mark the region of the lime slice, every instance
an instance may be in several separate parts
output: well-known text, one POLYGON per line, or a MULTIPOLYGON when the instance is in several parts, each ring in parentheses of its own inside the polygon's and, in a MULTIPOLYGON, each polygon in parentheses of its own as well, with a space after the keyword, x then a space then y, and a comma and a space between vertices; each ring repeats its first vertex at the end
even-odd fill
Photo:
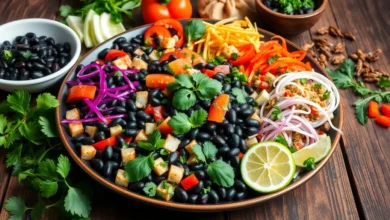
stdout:
POLYGON ((100 24, 100 16, 96 14, 96 15, 93 16, 92 23, 92 28, 91 26, 92 32, 96 41, 94 45, 96 46, 104 42, 105 41, 101 31, 100 24))
POLYGON ((248 186, 257 191, 264 193, 274 192, 282 189, 290 183, 294 176, 296 169, 294 159, 290 151, 282 144, 270 141, 268 142, 262 142, 252 146, 244 156, 241 163, 241 172, 243 179, 248 186))
POLYGON ((81 17, 77 16, 68 16, 66 20, 66 23, 67 21, 69 27, 74 30, 79 37, 79 38, 82 43, 84 36, 83 32, 84 24, 83 19, 81 17))
POLYGON ((316 163, 318 162, 327 156, 331 150, 331 141, 329 136, 325 135, 320 135, 319 140, 316 142, 308 146, 303 148, 300 150, 294 153, 293 154, 295 161, 296 165, 300 167, 305 167, 303 164, 305 160, 309 158, 309 157, 313 157, 314 158, 316 163))
POLYGON ((111 21, 111 16, 110 14, 105 12, 100 15, 100 26, 102 34, 105 40, 106 40, 116 35, 125 31, 125 29, 122 23, 115 24, 115 23, 111 21))
POLYGON ((89 48, 93 47, 94 45, 92 32, 93 16, 98 14, 92 10, 90 10, 87 14, 87 15, 84 22, 84 42, 86 47, 89 48))

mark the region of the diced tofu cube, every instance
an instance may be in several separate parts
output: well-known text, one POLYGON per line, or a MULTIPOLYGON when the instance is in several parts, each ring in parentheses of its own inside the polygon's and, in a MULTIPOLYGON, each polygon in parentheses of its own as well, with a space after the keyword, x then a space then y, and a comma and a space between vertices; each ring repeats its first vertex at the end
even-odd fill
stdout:
POLYGON ((137 48, 134 52, 134 54, 141 56, 144 54, 144 50, 143 52, 140 48, 137 48))
POLYGON ((69 120, 73 120, 80 119, 80 114, 79 109, 76 108, 66 111, 66 119, 69 120))
POLYGON ((154 161, 154 165, 153 170, 158 176, 160 176, 167 172, 168 170, 168 164, 169 163, 165 162, 161 157, 159 158, 154 161))
POLYGON ((184 169, 180 167, 173 165, 171 165, 169 170, 168 177, 168 182, 174 183, 178 185, 183 177, 184 173, 184 169))
POLYGON ((87 133, 91 138, 95 138, 94 137, 97 131, 98 130, 96 126, 86 126, 85 129, 85 133, 87 133))
POLYGON ((124 163, 126 163, 131 160, 135 159, 136 155, 136 153, 135 148, 124 148, 126 149, 121 149, 121 155, 123 164, 124 163))
POLYGON ((96 153, 96 149, 93 146, 89 145, 82 145, 81 148, 81 158, 85 160, 91 160, 95 157, 96 153))
POLYGON ((165 49, 163 52, 163 54, 170 53, 170 52, 174 52, 176 50, 173 48, 167 48, 169 49, 165 49))
POLYGON ((264 76, 264 80, 268 82, 269 84, 273 84, 274 80, 275 82, 276 77, 271 73, 266 73, 264 76))
POLYGON ((125 171, 122 169, 118 169, 117 174, 115 179, 115 183, 120 186, 125 187, 127 188, 129 183, 129 182, 126 177, 125 171))
POLYGON ((252 97, 254 99, 256 99, 258 95, 259 94, 255 91, 249 96, 252 97))
POLYGON ((148 68, 148 64, 140 58, 135 57, 135 59, 134 57, 132 61, 131 68, 133 68, 138 70, 142 69, 146 69, 148 68))
POLYGON ((78 136, 84 133, 84 128, 82 123, 80 122, 76 122, 72 123, 69 123, 69 128, 71 136, 74 137, 78 136))
POLYGON ((231 58, 233 53, 237 53, 239 52, 237 48, 235 46, 231 45, 231 46, 224 47, 222 53, 225 58, 229 59, 231 58))
POLYGON ((268 92, 266 90, 262 90, 262 92, 256 97, 255 102, 259 105, 263 105, 264 103, 269 101, 270 100, 270 96, 268 92))
POLYGON ((135 103, 137 108, 143 108, 141 109, 145 108, 148 102, 148 91, 140 91, 136 92, 136 103, 135 103))
POLYGON ((169 134, 168 135, 163 145, 163 148, 170 152, 175 152, 177 150, 179 145, 181 141, 175 137, 169 134))
POLYGON ((145 133, 144 129, 143 129, 141 130, 140 130, 135 138, 135 142, 141 141, 145 141, 149 139, 148 138, 146 134, 145 133))
POLYGON ((245 139, 246 145, 247 143, 247 147, 250 148, 256 144, 258 143, 258 141, 256 137, 253 137, 245 139))
POLYGON ((193 154, 188 158, 187 163, 187 165, 192 165, 198 162, 198 161, 195 154, 193 154))
POLYGON ((132 62, 129 55, 122 57, 123 62, 126 64, 127 68, 125 69, 130 68, 131 68, 132 64, 132 62))
POLYGON ((191 154, 195 153, 193 151, 194 144, 195 146, 197 143, 195 139, 193 140, 186 146, 185 147, 186 150, 191 154))
POLYGON ((153 50, 149 55, 150 56, 148 56, 150 60, 159 60, 160 57, 158 51, 157 50, 153 50))
POLYGON ((194 74, 195 73, 199 72, 201 71, 191 68, 190 69, 186 69, 185 72, 186 73, 190 75, 194 74))
POLYGON ((174 42, 178 42, 179 41, 179 37, 176 35, 175 34, 172 38, 176 41, 174 42))
POLYGON ((126 63, 124 58, 122 57, 123 58, 119 58, 113 61, 112 60, 112 64, 116 66, 121 69, 127 69, 128 67, 126 63))
POLYGON ((176 47, 175 46, 176 41, 175 40, 174 38, 170 38, 167 37, 163 38, 160 42, 160 47, 167 49, 172 48, 176 47))
POLYGON ((153 132, 157 127, 156 123, 145 123, 145 134, 148 135, 152 134, 153 132))
POLYGON ((256 120, 260 122, 260 124, 263 123, 263 120, 259 117, 257 113, 253 113, 255 114, 252 114, 251 118, 256 120))
POLYGON ((166 200, 164 201, 168 201, 173 197, 175 188, 174 186, 170 184, 166 181, 162 181, 157 187, 156 193, 157 197, 166 200))
POLYGON ((122 129, 121 125, 117 125, 113 127, 108 128, 110 129, 110 133, 111 137, 120 135, 122 133, 122 129))

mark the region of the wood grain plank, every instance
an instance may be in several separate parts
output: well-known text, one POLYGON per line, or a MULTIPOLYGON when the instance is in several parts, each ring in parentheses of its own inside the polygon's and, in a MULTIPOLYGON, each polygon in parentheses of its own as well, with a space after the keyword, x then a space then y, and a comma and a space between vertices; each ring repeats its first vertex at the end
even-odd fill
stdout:
POLYGON ((2 150, 0 152, 0 212, 3 205, 3 200, 5 197, 7 186, 8 188, 8 183, 10 175, 7 170, 6 167, 5 163, 6 159, 5 152, 6 151, 2 150))

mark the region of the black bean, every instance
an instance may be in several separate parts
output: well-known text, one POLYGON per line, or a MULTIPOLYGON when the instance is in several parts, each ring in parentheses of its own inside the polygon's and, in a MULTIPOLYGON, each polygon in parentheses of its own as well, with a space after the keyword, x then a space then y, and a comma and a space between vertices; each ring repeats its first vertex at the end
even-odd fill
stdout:
POLYGON ((117 169, 121 166, 120 165, 118 162, 114 161, 108 161, 108 163, 110 163, 113 169, 117 169))
POLYGON ((246 195, 245 191, 241 192, 237 192, 234 197, 234 200, 239 201, 244 199, 246 195))
POLYGON ((52 72, 49 68, 45 67, 42 71, 44 75, 48 75, 52 74, 52 72))
POLYGON ((226 200, 228 201, 232 201, 236 193, 236 190, 233 188, 229 188, 228 190, 227 188, 226 196, 226 200))
MULTIPOLYGON (((115 152, 114 151, 112 160, 116 162, 119 162, 120 164, 121 160, 121 154, 117 152, 115 152)), ((112 147, 114 149, 117 147, 112 147)), ((117 144, 118 146, 118 143, 117 144)))
POLYGON ((93 169, 99 172, 101 171, 104 165, 104 162, 100 159, 95 158, 91 160, 91 165, 93 169))
POLYGON ((33 79, 37 79, 42 77, 45 75, 40 71, 34 71, 29 74, 31 74, 31 78, 33 79))
POLYGON ((186 191, 179 187, 176 187, 174 192, 175 198, 176 199, 180 202, 187 202, 188 198, 189 199, 188 195, 186 191))
POLYGON ((218 146, 222 146, 226 144, 226 142, 223 137, 219 136, 221 135, 216 135, 215 137, 214 135, 213 142, 213 143, 217 145, 218 146))
POLYGON ((203 166, 205 165, 201 163, 197 163, 192 165, 192 170, 203 170, 205 166, 203 166))
POLYGON ((225 145, 225 146, 222 147, 218 149, 218 153, 221 155, 226 155, 230 152, 230 148, 229 147, 225 145))
POLYGON ((65 66, 67 63, 67 58, 63 57, 60 57, 58 63, 59 64, 61 68, 65 66))
POLYGON ((186 138, 184 139, 182 139, 179 145, 179 149, 181 149, 188 145, 191 141, 190 139, 186 138))
POLYGON ((139 129, 143 129, 145 126, 145 121, 138 120, 137 123, 137 128, 139 129))
POLYGON ((206 128, 207 132, 212 133, 215 131, 217 126, 216 123, 212 122, 208 122, 210 123, 207 123, 206 128))
POLYGON ((218 203, 219 201, 219 197, 217 192, 213 189, 211 189, 209 193, 209 200, 213 203, 218 203))
MULTIPOLYGON (((137 127, 137 123, 134 121, 128 121, 127 124, 126 128, 129 129, 136 129, 137 127)), ((126 133, 125 131, 124 133, 126 133)))
POLYGON ((237 148, 239 145, 240 137, 236 134, 232 134, 229 139, 228 144, 231 148, 237 148))
POLYGON ((238 125, 236 125, 234 131, 235 134, 241 137, 242 135, 243 137, 243 132, 240 126, 238 125))
POLYGON ((190 170, 188 166, 184 164, 183 163, 182 167, 184 170, 184 175, 186 175, 186 176, 190 174, 190 170))
POLYGON ((150 104, 153 106, 160 106, 161 105, 161 101, 157 98, 151 98, 150 100, 150 104))
POLYGON ((130 111, 136 111, 137 109, 137 108, 133 100, 130 99, 126 101, 126 109, 130 111))
POLYGON ((179 157, 179 156, 178 152, 172 152, 171 154, 170 152, 169 158, 168 160, 170 164, 174 164, 178 161, 179 157))
POLYGON ((239 158, 237 157, 239 156, 233 156, 235 157, 231 157, 230 161, 230 165, 234 168, 239 168, 240 162, 239 158))
POLYGON ((114 127, 119 124, 122 119, 121 118, 118 118, 114 119, 110 122, 109 127, 114 127))
POLYGON ((105 163, 104 164, 104 165, 102 169, 103 169, 102 172, 103 176, 107 177, 111 176, 113 168, 111 163, 107 162, 105 163))
POLYGON ((126 142, 123 137, 119 136, 117 136, 117 141, 116 145, 120 147, 122 147, 125 143, 126 145, 126 142))
POLYGON ((223 83, 222 91, 226 93, 230 92, 230 91, 232 87, 230 84, 226 83, 224 85, 223 83))
POLYGON ((241 109, 241 112, 240 110, 239 115, 243 118, 247 118, 252 115, 254 111, 252 110, 254 109, 248 108, 246 109, 241 109))
POLYGON ((227 194, 227 192, 225 188, 223 187, 218 186, 216 189, 216 190, 218 194, 220 199, 222 200, 226 198, 227 194))
POLYGON ((108 126, 104 123, 102 122, 98 122, 95 124, 99 131, 103 131, 104 132, 109 131, 109 130, 108 126))
POLYGON ((199 64, 194 65, 194 69, 200 70, 204 68, 205 66, 205 64, 201 63, 197 63, 199 64))
POLYGON ((189 135, 189 136, 191 140, 195 139, 198 135, 199 133, 199 129, 198 128, 194 128, 190 130, 189 135))
POLYGON ((102 159, 102 151, 99 150, 97 151, 96 152, 95 158, 102 159))
POLYGON ((246 153, 248 149, 248 147, 244 139, 240 139, 239 147, 241 152, 244 153, 246 153))
POLYGON ((239 88, 241 88, 242 85, 241 82, 242 81, 236 80, 232 82, 232 87, 239 88))
POLYGON ((53 56, 50 56, 46 57, 45 61, 48 62, 54 62, 55 61, 55 57, 53 56))
POLYGON ((212 185, 213 183, 209 180, 203 180, 204 186, 205 187, 213 186, 212 185))
POLYGON ((237 114, 235 110, 234 109, 230 109, 226 114, 226 118, 229 122, 234 124, 236 122, 237 118, 237 114))
POLYGON ((143 111, 139 110, 141 111, 137 111, 136 116, 136 118, 143 121, 147 121, 151 120, 151 116, 143 111))
POLYGON ((251 136, 257 134, 258 132, 258 128, 254 127, 249 127, 246 129, 246 133, 244 133, 248 136, 251 136))
POLYGON ((245 125, 248 127, 252 127, 259 128, 260 126, 260 122, 258 120, 250 118, 247 118, 245 121, 245 125))
MULTIPOLYGON (((5 70, 4 69, 0 69, 0 79, 4 79, 5 74, 5 70)), ((27 78, 28 80, 28 75, 27 78)), ((23 80, 23 79, 22 78, 22 80, 23 80)))
POLYGON ((140 181, 138 182, 136 182, 129 185, 128 187, 131 191, 138 192, 142 192, 145 185, 145 183, 140 181))
POLYGON ((127 40, 125 37, 120 37, 116 39, 115 39, 113 43, 118 44, 124 43, 128 41, 127 40))
POLYGON ((196 140, 202 141, 206 141, 211 140, 212 137, 209 133, 205 132, 199 132, 196 137, 196 140))
POLYGON ((127 108, 121 107, 115 107, 114 110, 115 113, 119 114, 123 114, 127 112, 126 109, 127 108))
POLYGON ((142 180, 145 182, 151 182, 153 178, 152 179, 152 174, 150 174, 142 180))
POLYGON ((136 113, 132 111, 131 111, 127 113, 128 119, 130 121, 134 121, 135 123, 136 119, 136 113))
POLYGON ((229 136, 233 134, 234 134, 234 125, 232 124, 227 124, 223 126, 225 131, 225 134, 229 136))
POLYGON ((155 176, 157 177, 153 177, 153 182, 157 185, 163 181, 166 180, 167 177, 165 176, 155 176))
POLYGON ((104 150, 103 151, 103 159, 107 161, 112 159, 113 155, 113 150, 111 146, 105 146, 104 150))
POLYGON ((198 196, 197 194, 191 194, 189 197, 188 202, 192 204, 196 203, 198 196))
POLYGON ((206 204, 209 198, 209 195, 207 194, 203 194, 199 196, 198 195, 197 202, 199 204, 206 204))
POLYGON ((214 70, 214 69, 216 65, 212 63, 207 63, 209 64, 206 64, 205 68, 210 70, 214 70))
POLYGON ((17 69, 13 69, 12 71, 11 69, 9 80, 17 80, 19 76, 18 71, 17 69))
POLYGON ((95 142, 92 138, 88 137, 85 137, 81 140, 82 144, 87 145, 91 145, 95 143, 95 142))
POLYGON ((206 176, 206 175, 205 171, 201 170, 197 170, 195 173, 196 177, 200 180, 203 180, 206 176))
POLYGON ((254 90, 251 86, 247 85, 244 85, 244 89, 247 94, 251 95, 254 91, 254 90))
MULTIPOLYGON (((71 45, 67 42, 66 42, 63 44, 64 52, 69 53, 71 52, 71 45)), ((54 44, 53 46, 55 46, 54 44)))
POLYGON ((200 193, 200 192, 204 187, 203 181, 201 179, 198 184, 194 186, 190 189, 190 192, 195 194, 200 193))
POLYGON ((254 98, 250 97, 246 97, 246 102, 251 105, 253 105, 254 101, 254 98))
POLYGON ((142 43, 142 39, 137 38, 133 38, 129 41, 132 41, 130 42, 138 45, 141 45, 142 43))
POLYGON ((20 68, 24 68, 26 65, 27 64, 23 61, 18 61, 14 63, 14 67, 19 69, 20 68))
POLYGON ((233 148, 229 151, 229 155, 228 153, 229 157, 233 157, 238 155, 240 153, 240 149, 238 148, 233 148))
MULTIPOLYGON (((137 134, 137 130, 135 129, 125 129, 123 132, 124 135, 130 137, 135 137, 137 134)), ((134 125, 132 122, 132 126, 134 125)))
POLYGON ((21 38, 19 43, 22 44, 23 44, 27 45, 28 43, 28 39, 25 37, 23 37, 21 38))
POLYGON ((237 191, 240 192, 244 191, 246 190, 246 186, 243 182, 243 181, 236 179, 234 182, 234 186, 237 191))
POLYGON ((79 64, 76 69, 75 72, 77 73, 81 71, 84 67, 84 65, 83 64, 79 64))

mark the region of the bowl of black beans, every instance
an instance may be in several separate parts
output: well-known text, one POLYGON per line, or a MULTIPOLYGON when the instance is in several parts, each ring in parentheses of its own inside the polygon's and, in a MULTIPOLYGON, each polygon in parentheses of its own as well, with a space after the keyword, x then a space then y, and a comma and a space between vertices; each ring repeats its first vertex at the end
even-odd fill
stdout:
POLYGON ((305 31, 309 30, 320 18, 325 10, 328 4, 328 0, 256 0, 256 10, 262 24, 262 25, 276 33, 287 36, 292 36, 300 34, 305 31))
POLYGON ((81 51, 81 44, 79 39, 75 32, 64 24, 56 21, 45 19, 24 19, 5 24, 0 27, 0 89, 5 91, 24 90, 30 92, 40 92, 54 85, 63 78, 78 59, 81 51))

